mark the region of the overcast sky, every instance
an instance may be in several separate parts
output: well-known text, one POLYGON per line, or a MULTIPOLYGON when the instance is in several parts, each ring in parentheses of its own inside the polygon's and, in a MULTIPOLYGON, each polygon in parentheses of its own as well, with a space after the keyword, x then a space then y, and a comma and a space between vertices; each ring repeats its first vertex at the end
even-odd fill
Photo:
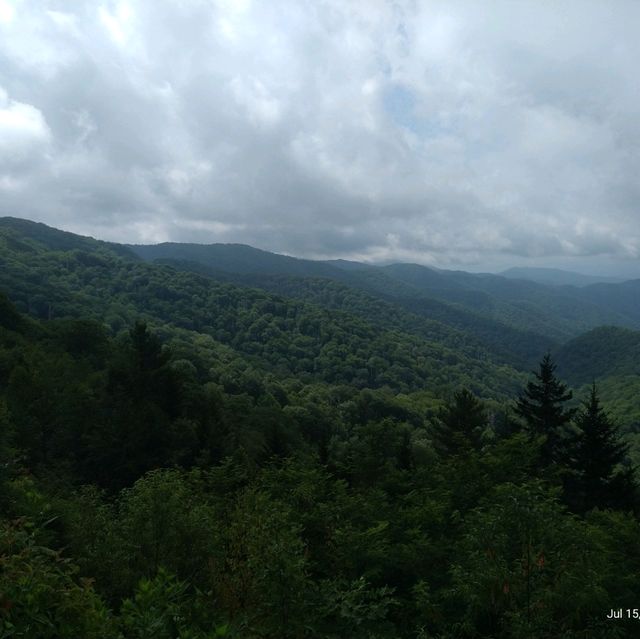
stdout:
POLYGON ((0 0, 0 214, 29 218, 102 239, 147 243, 163 241, 239 242, 299 256, 414 261, 441 266, 494 269, 519 264, 574 267, 578 270, 637 273, 640 253, 640 3, 622 1, 446 2, 182 0, 81 1, 0 0))

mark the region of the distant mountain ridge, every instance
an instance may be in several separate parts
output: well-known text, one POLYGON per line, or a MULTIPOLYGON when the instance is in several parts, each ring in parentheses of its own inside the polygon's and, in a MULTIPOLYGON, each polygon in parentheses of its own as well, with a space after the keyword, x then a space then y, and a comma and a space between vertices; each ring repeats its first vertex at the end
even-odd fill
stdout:
MULTIPOLYGON (((401 263, 379 266, 339 260, 315 261, 279 255, 244 245, 224 244, 187 244, 166 243, 155 245, 131 245, 127 247, 147 261, 180 262, 183 269, 192 269, 216 277, 253 276, 252 285, 261 286, 260 279, 269 276, 320 277, 340 282, 402 305, 415 313, 424 307, 424 300, 438 301, 463 312, 523 331, 537 333, 557 341, 564 341, 599 325, 608 324, 640 329, 640 308, 636 309, 626 298, 628 291, 614 288, 620 284, 603 284, 604 289, 590 289, 594 285, 560 287, 526 280, 516 280, 498 275, 439 270, 421 265, 401 263)), ((631 290, 639 284, 629 284, 631 290)))
MULTIPOLYGON (((167 266, 236 285, 248 286, 346 312, 352 312, 351 304, 362 317, 384 323, 383 313, 373 311, 375 305, 439 323, 477 339, 491 351, 517 366, 526 368, 542 350, 555 350, 560 344, 598 326, 609 325, 640 330, 640 280, 618 283, 600 283, 581 286, 565 285, 561 287, 496 275, 440 270, 416 264, 401 263, 379 266, 340 260, 316 261, 276 254, 242 244, 197 244, 165 243, 153 245, 121 245, 79 236, 18 218, 1 218, 0 225, 5 231, 5 242, 12 243, 17 250, 31 250, 23 238, 29 238, 54 251, 76 250, 89 252, 111 251, 123 257, 167 266)), ((419 320, 409 320, 407 315, 403 322, 411 324, 419 320)))
POLYGON ((235 273, 285 274, 316 277, 337 277, 341 273, 340 269, 326 262, 307 260, 273 253, 242 244, 202 244, 169 242, 153 245, 128 245, 129 249, 143 259, 150 261, 157 259, 185 260, 202 264, 214 270, 235 273))
POLYGON ((122 256, 132 258, 136 255, 126 245, 100 240, 87 236, 83 236, 55 228, 42 223, 15 217, 0 217, 0 227, 14 234, 13 238, 9 235, 4 237, 13 242, 13 246, 21 250, 31 250, 28 246, 21 242, 21 237, 27 237, 45 246, 49 249, 55 251, 84 250, 94 250, 100 247, 105 247, 122 256))
POLYGON ((543 284, 559 286, 570 286, 583 287, 593 284, 604 283, 611 284, 624 282, 627 279, 614 277, 588 275, 576 272, 559 269, 536 267, 513 267, 499 273, 499 275, 512 279, 518 279, 527 280, 543 284))

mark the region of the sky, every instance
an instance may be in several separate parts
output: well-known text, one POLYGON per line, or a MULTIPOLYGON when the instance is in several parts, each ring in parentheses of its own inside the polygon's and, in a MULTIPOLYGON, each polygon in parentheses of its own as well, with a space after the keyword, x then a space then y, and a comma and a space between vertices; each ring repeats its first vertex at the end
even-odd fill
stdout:
POLYGON ((405 261, 472 270, 497 270, 515 265, 553 266, 594 273, 640 276, 640 43, 640 2, 523 1, 244 0, 0 0, 0 214, 27 218, 97 238, 132 243, 175 241, 244 243, 268 250, 315 259, 344 258, 376 262, 405 261))

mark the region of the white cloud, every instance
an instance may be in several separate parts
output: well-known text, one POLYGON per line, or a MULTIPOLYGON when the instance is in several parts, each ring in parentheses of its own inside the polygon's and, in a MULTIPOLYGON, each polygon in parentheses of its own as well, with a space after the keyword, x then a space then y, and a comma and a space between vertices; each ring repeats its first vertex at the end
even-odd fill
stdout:
POLYGON ((49 142, 51 137, 49 128, 41 112, 32 105, 10 99, 5 90, 0 87, 0 167, 24 161, 27 157, 36 152, 41 152, 43 146, 49 142))
POLYGON ((15 196, 0 205, 0 213, 15 214, 17 208, 41 220, 123 240, 147 238, 242 241, 277 250, 320 256, 350 256, 446 263, 512 259, 516 256, 606 255, 622 259, 637 255, 639 246, 640 94, 636 66, 640 48, 634 26, 640 19, 640 5, 623 0, 613 6, 589 0, 552 3, 495 1, 490 8, 474 1, 392 2, 275 2, 105 0, 99 4, 86 0, 63 4, 55 0, 23 0, 17 5, 0 0, 0 71, 6 91, 0 98, 0 155, 12 168, 0 185, 15 196))
POLYGON ((8 24, 12 22, 14 18, 15 14, 15 10, 12 2, 8 0, 0 0, 0 24, 8 24))
POLYGON ((111 11, 103 6, 99 8, 99 18, 113 41, 119 45, 124 46, 131 32, 131 25, 133 14, 131 6, 124 2, 120 2, 115 8, 115 10, 111 11))

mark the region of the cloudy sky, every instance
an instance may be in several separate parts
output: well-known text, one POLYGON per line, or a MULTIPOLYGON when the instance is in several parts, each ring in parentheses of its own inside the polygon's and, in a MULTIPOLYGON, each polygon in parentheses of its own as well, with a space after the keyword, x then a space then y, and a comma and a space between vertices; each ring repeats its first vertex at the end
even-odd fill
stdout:
POLYGON ((491 269, 524 264, 572 267, 585 271, 640 273, 640 51, 638 2, 492 1, 272 0, 0 0, 0 214, 29 218, 102 239, 130 242, 188 241, 239 242, 299 256, 412 261, 442 266, 491 269))

